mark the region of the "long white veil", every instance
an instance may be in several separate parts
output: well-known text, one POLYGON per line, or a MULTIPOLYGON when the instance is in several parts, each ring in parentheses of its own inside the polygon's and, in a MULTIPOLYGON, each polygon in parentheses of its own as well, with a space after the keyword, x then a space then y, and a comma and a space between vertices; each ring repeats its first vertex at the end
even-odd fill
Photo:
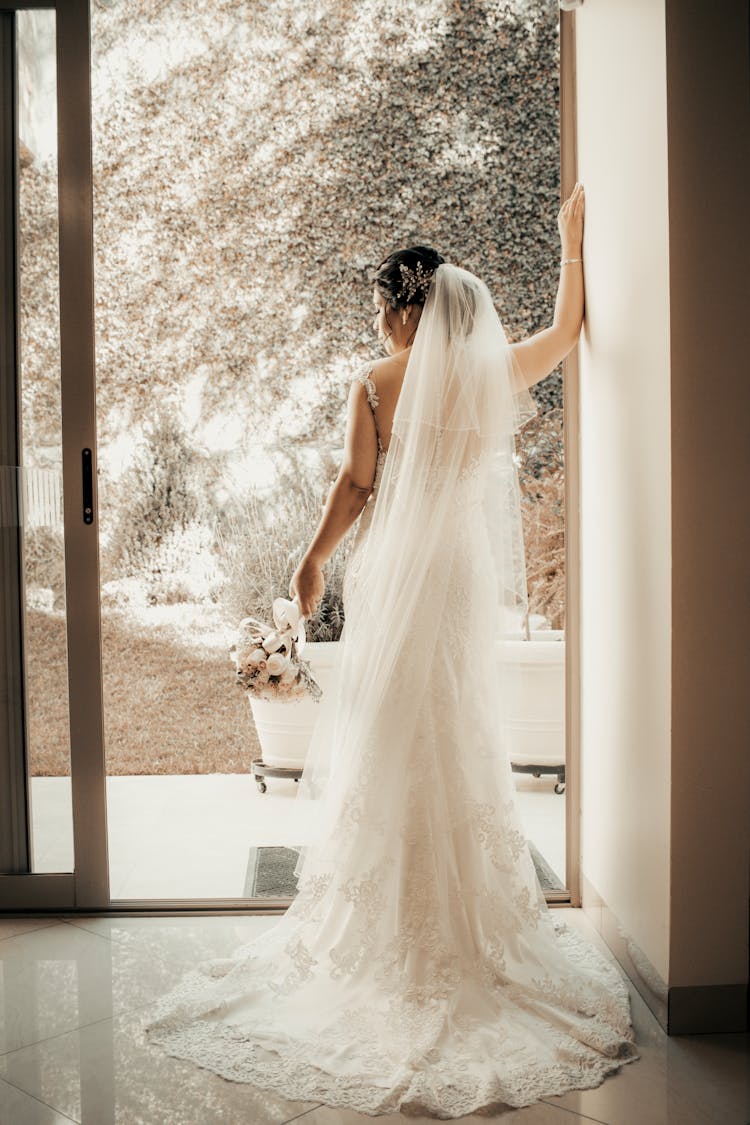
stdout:
MULTIPOLYGON (((356 789, 368 761, 385 765, 384 747, 378 750, 378 740, 415 736, 429 678, 446 674, 434 666, 435 643, 442 629, 481 627, 475 639, 476 671, 497 703, 497 742, 490 752, 501 755, 509 751, 509 731, 502 725, 507 703, 518 692, 520 669, 506 658, 500 669, 495 654, 497 640, 519 623, 528 605, 519 488, 514 459, 516 433, 538 410, 526 387, 486 285, 472 273, 446 262, 436 269, 415 336, 393 422, 392 433, 373 516, 354 583, 350 583, 340 650, 337 689, 323 700, 296 797, 307 804, 305 834, 322 847, 342 807, 356 789), (468 575, 451 563, 456 549, 470 543, 469 556, 476 556, 476 573, 468 575), (457 592, 465 601, 464 623, 455 620, 457 592)), ((295 873, 301 875, 308 846, 302 846, 295 873)))

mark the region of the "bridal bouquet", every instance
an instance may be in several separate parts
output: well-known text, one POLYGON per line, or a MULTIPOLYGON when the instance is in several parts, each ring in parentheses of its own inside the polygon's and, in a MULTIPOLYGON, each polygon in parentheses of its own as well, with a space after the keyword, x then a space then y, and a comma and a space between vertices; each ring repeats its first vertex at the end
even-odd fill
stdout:
POLYGON ((321 697, 322 691, 307 662, 301 659, 300 654, 305 644, 304 620, 296 602, 277 597, 272 606, 274 626, 270 627, 254 617, 246 617, 239 624, 236 642, 230 647, 230 656, 235 664, 237 683, 256 698, 271 700, 298 700, 310 695, 315 701, 321 697))

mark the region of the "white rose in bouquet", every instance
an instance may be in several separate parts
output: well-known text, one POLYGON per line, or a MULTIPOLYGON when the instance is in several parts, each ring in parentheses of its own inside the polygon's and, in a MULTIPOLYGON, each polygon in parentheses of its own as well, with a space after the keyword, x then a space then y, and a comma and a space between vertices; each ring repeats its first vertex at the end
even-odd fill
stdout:
POLYGON ((287 657, 278 652, 275 652, 269 656, 266 662, 266 666, 270 675, 280 675, 289 666, 289 661, 287 657))
POLYGON ((274 653, 286 647, 284 638, 277 631, 272 631, 262 640, 262 645, 266 652, 270 654, 274 653))

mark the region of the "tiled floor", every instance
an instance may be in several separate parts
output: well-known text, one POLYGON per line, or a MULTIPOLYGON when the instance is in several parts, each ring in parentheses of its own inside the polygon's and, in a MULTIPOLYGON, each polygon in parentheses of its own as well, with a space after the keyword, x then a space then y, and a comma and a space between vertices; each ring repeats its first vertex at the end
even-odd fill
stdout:
MULTIPOLYGON (((0 918, 0 1124, 5 1125, 53 1125, 71 1121, 91 1125, 277 1125, 294 1120, 307 1125, 350 1125, 375 1120, 365 1115, 308 1103, 289 1102, 256 1088, 229 1082, 203 1069, 171 1058, 143 1041, 137 1029, 138 1010, 169 988, 195 959, 224 955, 277 921, 274 916, 146 917, 77 916, 58 918, 0 918)), ((563 1125, 591 1121, 619 1125, 746 1125, 750 1120, 749 1035, 665 1036, 636 991, 630 988, 640 1058, 592 1089, 570 1093, 502 1114, 503 1125, 563 1125)), ((587 917, 579 910, 563 909, 563 916, 607 952, 587 917)), ((433 1119, 384 1115, 378 1121, 425 1121, 433 1119)), ((478 1115, 461 1119, 478 1125, 489 1118, 478 1115)))
MULTIPOLYGON (((297 787, 293 779, 269 778, 267 792, 261 795, 252 775, 113 776, 107 778, 107 811, 111 899, 230 898, 243 896, 250 848, 265 845, 291 846, 305 844, 304 802, 295 802, 297 787)), ((70 777, 33 777, 32 784, 33 851, 35 872, 71 871, 73 864, 73 844, 70 777)), ((565 796, 553 793, 554 774, 538 778, 517 772, 514 777, 520 815, 526 834, 565 883, 565 796)))

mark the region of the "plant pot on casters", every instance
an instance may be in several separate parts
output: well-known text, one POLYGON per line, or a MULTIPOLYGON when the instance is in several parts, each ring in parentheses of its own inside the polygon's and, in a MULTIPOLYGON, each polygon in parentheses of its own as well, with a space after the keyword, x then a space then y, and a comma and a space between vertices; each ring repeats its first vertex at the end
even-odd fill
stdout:
MULTIPOLYGON (((506 717, 511 740, 511 767, 514 772, 529 773, 539 778, 542 774, 556 774, 555 793, 562 794, 565 790, 565 652, 564 631, 545 628, 530 628, 530 619, 526 614, 523 634, 517 637, 504 637, 497 645, 498 662, 508 659, 521 664, 521 686, 511 714, 506 717)), ((532 615, 531 622, 537 617, 538 623, 546 619, 532 615)))
MULTIPOLYGON (((530 623, 543 622, 544 618, 533 616, 524 620, 525 634, 500 640, 497 645, 497 659, 501 662, 506 657, 521 661, 521 689, 507 720, 512 746, 511 765, 513 772, 530 773, 537 777, 547 774, 556 774, 555 793, 565 792, 565 654, 564 631, 545 628, 529 628, 530 623)), ((288 777, 297 781, 302 773, 308 748, 317 719, 320 704, 310 699, 289 702, 259 699, 248 696, 263 756, 251 764, 260 793, 267 792, 266 777, 288 777)), ((306 642, 305 655, 324 693, 333 689, 337 675, 338 641, 306 642)))
MULTIPOLYGON (((285 701, 254 698, 248 695, 262 755, 251 764, 259 791, 265 794, 267 787, 265 777, 287 777, 298 781, 302 773, 309 743, 318 717, 320 704, 309 698, 285 701)), ((324 693, 332 689, 335 680, 338 641, 307 642, 304 651, 304 658, 309 661, 312 670, 324 693)))

